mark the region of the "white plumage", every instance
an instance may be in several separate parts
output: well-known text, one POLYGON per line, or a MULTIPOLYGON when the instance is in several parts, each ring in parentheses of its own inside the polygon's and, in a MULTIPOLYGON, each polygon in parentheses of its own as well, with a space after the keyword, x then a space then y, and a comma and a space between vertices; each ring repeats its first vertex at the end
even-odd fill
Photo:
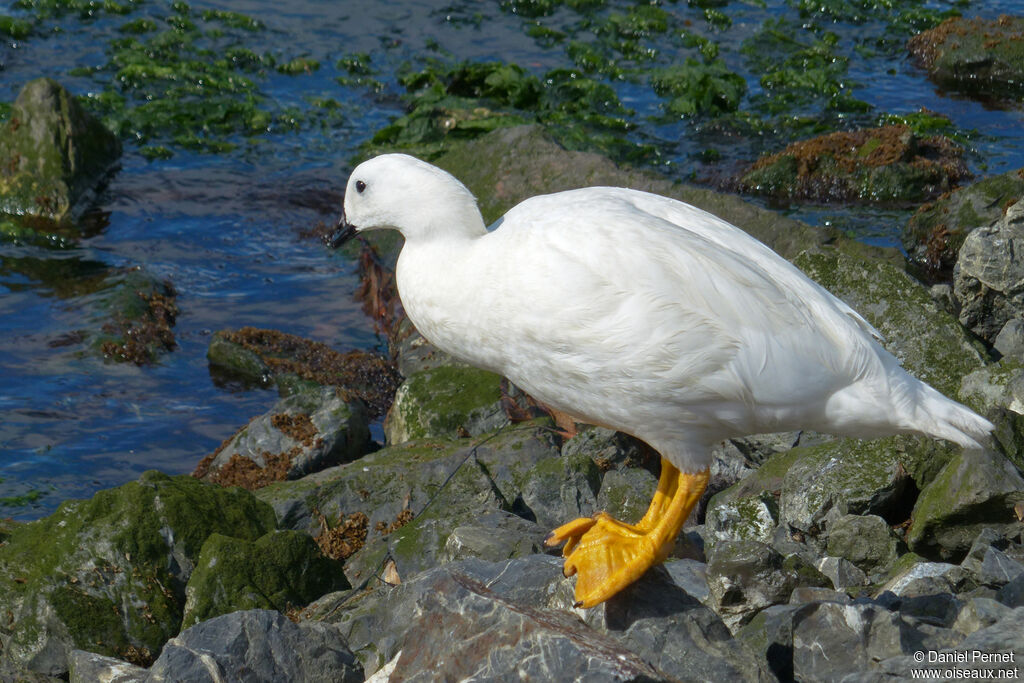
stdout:
POLYGON ((450 174, 406 155, 384 155, 361 164, 352 174, 345 197, 345 218, 360 229, 386 227, 401 230, 406 240, 397 265, 398 288, 409 318, 430 342, 466 362, 500 373, 542 402, 585 421, 630 433, 647 442, 685 473, 708 467, 711 446, 724 438, 804 428, 862 438, 915 431, 977 449, 993 425, 908 374, 880 343, 877 331, 857 313, 754 238, 707 212, 671 199, 627 189, 596 187, 531 198, 514 207, 487 232, 471 193, 450 174))

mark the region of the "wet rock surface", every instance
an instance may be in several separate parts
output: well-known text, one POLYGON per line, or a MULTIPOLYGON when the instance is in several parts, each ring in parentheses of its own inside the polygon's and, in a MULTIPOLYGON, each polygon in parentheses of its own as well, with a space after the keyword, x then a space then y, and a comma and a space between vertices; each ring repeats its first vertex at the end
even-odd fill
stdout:
POLYGON ((967 169, 961 158, 961 150, 955 143, 941 136, 922 138, 916 135, 906 126, 892 125, 885 127, 835 133, 790 144, 783 151, 760 158, 736 179, 736 186, 743 192, 784 200, 823 202, 834 201, 888 202, 923 201, 948 191, 967 175, 967 169))
POLYGON ((941 85, 984 99, 999 98, 1024 98, 1024 47, 1019 38, 1024 28, 1024 18, 1003 15, 996 19, 954 17, 948 19, 936 27, 922 32, 910 39, 907 46, 909 51, 928 71, 930 78, 941 85))
POLYGON ((118 138, 93 117, 85 112, 67 90, 50 78, 40 78, 25 84, 15 101, 8 119, 0 128, 0 214, 35 217, 58 223, 70 222, 74 212, 79 214, 122 153, 118 138))

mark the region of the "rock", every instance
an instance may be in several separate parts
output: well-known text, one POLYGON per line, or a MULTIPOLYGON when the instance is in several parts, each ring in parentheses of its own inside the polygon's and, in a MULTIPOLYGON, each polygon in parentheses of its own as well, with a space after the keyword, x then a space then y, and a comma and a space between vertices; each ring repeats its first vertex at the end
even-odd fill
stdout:
MULTIPOLYGON (((552 526, 594 512, 601 474, 589 457, 563 458, 547 429, 525 426, 493 435, 484 443, 423 441, 391 446, 344 465, 334 467, 293 482, 279 482, 258 491, 257 496, 273 505, 283 526, 319 536, 323 548, 334 529, 341 529, 339 522, 355 514, 362 515, 362 535, 345 560, 345 573, 354 585, 376 572, 386 557, 391 557, 402 580, 445 562, 447 542, 456 529, 483 520, 499 520, 490 514, 503 510, 540 525, 539 542, 552 526)), ((515 541, 523 551, 529 546, 515 541)))
POLYGON ((847 677, 844 681, 875 681, 908 680, 911 671, 918 670, 922 679, 926 676, 935 680, 957 680, 978 679, 1005 676, 997 670, 1012 670, 1024 655, 1024 644, 1020 637, 1024 624, 1024 609, 1015 609, 995 623, 974 632, 955 645, 936 648, 919 647, 913 655, 907 654, 878 661, 871 671, 858 676, 847 677), (984 654, 988 661, 973 656, 974 651, 984 654), (996 661, 992 655, 1006 657, 1004 661, 996 661), (919 657, 931 657, 927 662, 919 657))
POLYGON ((177 293, 169 281, 161 279, 141 268, 132 268, 122 272, 114 272, 104 279, 101 289, 80 299, 78 305, 91 312, 86 316, 92 327, 77 334, 84 340, 88 340, 88 347, 91 352, 116 362, 130 362, 141 366, 156 362, 163 354, 177 348, 173 330, 178 312, 176 301, 177 293))
POLYGON ((968 573, 959 566, 947 563, 931 562, 924 561, 911 553, 900 558, 899 562, 890 570, 890 578, 878 589, 878 595, 890 594, 894 596, 908 598, 926 595, 955 592, 970 584, 968 573))
POLYGON ((201 548, 210 533, 219 533, 252 541, 274 528, 273 510, 243 490, 214 487, 185 476, 173 477, 150 471, 137 481, 99 492, 90 500, 65 502, 49 517, 13 528, 6 543, 0 546, 0 614, 8 615, 0 627, 4 646, 0 662, 49 675, 62 675, 68 671, 68 652, 79 649, 128 660, 137 665, 148 665, 167 639, 179 631, 185 600, 185 590, 201 548))
POLYGON ((535 555, 498 563, 467 560, 432 569, 395 588, 373 591, 336 613, 339 626, 368 672, 393 662, 392 680, 430 680, 474 677, 484 680, 663 680, 667 679, 768 680, 755 658, 734 642, 715 615, 672 584, 664 571, 649 572, 622 595, 587 613, 585 624, 572 608, 571 584, 561 576, 561 559, 535 555))
POLYGON ((605 511, 615 518, 632 523, 640 520, 646 512, 657 488, 657 479, 647 470, 639 468, 625 468, 606 472, 602 477, 595 505, 597 510, 605 511))
POLYGON ((998 588, 1012 581, 1024 573, 1024 565, 1020 561, 1024 556, 1024 551, 1019 543, 1012 544, 994 529, 986 528, 979 533, 961 564, 963 568, 971 572, 980 584, 998 588))
POLYGON ((721 541, 712 548, 708 558, 707 573, 709 592, 709 605, 718 613, 733 632, 752 618, 756 612, 772 605, 787 602, 795 586, 830 586, 831 582, 814 568, 795 555, 785 557, 766 544, 753 541, 721 541))
POLYGON ((203 545, 185 590, 186 597, 182 627, 187 628, 207 619, 238 610, 255 609, 274 609, 282 612, 305 605, 329 592, 350 588, 340 563, 322 556, 315 542, 307 534, 293 531, 273 531, 253 541, 230 537, 215 533, 210 535, 203 545))
POLYGON ((994 436, 1003 453, 1020 470, 1024 470, 1024 365, 1005 357, 998 361, 963 377, 959 397, 961 401, 995 424, 994 436))
POLYGON ((797 613, 800 617, 794 620, 792 631, 792 656, 794 677, 798 680, 818 681, 839 680, 847 673, 865 670, 872 661, 903 654, 901 620, 897 615, 875 605, 868 604, 844 605, 822 601, 797 613))
POLYGON ((868 584, 867 574, 847 559, 840 557, 822 557, 817 564, 818 570, 830 579, 837 590, 853 589, 868 584))
POLYGON ((121 156, 120 141, 96 119, 84 111, 70 93, 52 79, 40 78, 25 84, 15 101, 7 120, 0 129, 0 212, 14 216, 34 216, 60 223, 67 222, 84 207, 121 156))
POLYGON ((150 670, 150 681, 188 681, 198 683, 215 683, 232 680, 257 681, 286 681, 359 683, 364 680, 363 671, 335 626, 322 623, 293 623, 277 611, 265 610, 247 610, 219 616, 191 627, 169 641, 150 670))
POLYGON ((1019 576, 1009 582, 1000 589, 996 597, 999 602, 1010 607, 1015 608, 1024 607, 1024 577, 1019 576))
POLYGON ((991 598, 977 597, 968 600, 963 606, 957 616, 952 628, 958 632, 967 635, 996 623, 1012 612, 1011 608, 991 598))
POLYGON ((841 201, 879 202, 922 201, 946 192, 969 174, 961 156, 963 150, 944 136, 919 137, 904 125, 888 125, 883 127, 836 132, 792 143, 779 152, 761 158, 739 174, 735 182, 741 191, 782 200, 822 202, 841 201))
POLYGON ((493 373, 461 365, 447 365, 420 371, 407 378, 398 389, 384 425, 387 442, 391 445, 424 438, 457 438, 480 435, 495 429, 508 420, 501 402, 501 377, 493 373))
POLYGON ((1009 535, 1020 527, 1013 507, 1024 500, 1024 479, 1013 464, 1000 454, 987 450, 982 452, 962 452, 955 455, 943 468, 935 479, 922 489, 912 513, 912 522, 907 534, 907 545, 916 553, 945 560, 961 561, 982 529, 988 527, 1009 535))
POLYGON ((1016 256, 1024 246, 1024 202, 1016 202, 1007 208, 1003 216, 992 225, 979 227, 971 231, 965 238, 953 271, 954 292, 960 307, 959 320, 976 334, 991 343, 1009 321, 1019 315, 1024 302, 1024 262, 1016 256))
POLYGON ((885 520, 875 515, 852 515, 846 514, 831 520, 828 527, 827 554, 848 560, 869 575, 886 571, 898 558, 899 541, 885 520))
POLYGON ((743 497, 738 496, 731 498, 724 497, 716 500, 716 504, 711 505, 706 516, 706 525, 711 546, 720 541, 736 541, 749 540, 769 543, 773 537, 779 516, 777 499, 769 492, 763 492, 758 495, 743 497))
POLYGON ((709 596, 709 591, 707 577, 707 567, 706 563, 691 559, 670 559, 663 566, 675 585, 681 588, 689 595, 695 598, 702 603, 706 603, 709 596))
POLYGON ((150 680, 148 670, 116 658, 101 655, 81 650, 73 650, 68 654, 69 666, 69 677, 70 683, 95 683, 99 681, 106 683, 146 683, 150 680))
POLYGON ((277 331, 246 327, 235 331, 223 330, 215 333, 206 352, 214 382, 226 384, 237 380, 247 385, 265 386, 276 385, 281 393, 287 395, 317 385, 336 387, 347 400, 360 399, 366 404, 368 416, 372 421, 387 412, 399 383, 399 377, 393 365, 379 354, 363 351, 339 352, 322 343, 277 331))
POLYGON ((1024 321, 1017 318, 1012 318, 1005 323, 993 341, 993 347, 1001 356, 1010 358, 1018 362, 1024 362, 1024 321))
POLYGON ((337 464, 354 460, 372 449, 366 410, 361 402, 346 400, 335 387, 318 386, 304 389, 278 401, 266 414, 255 418, 215 451, 200 462, 193 474, 197 478, 225 486, 238 485, 252 490, 276 481, 295 479, 337 464))
POLYGON ((455 528, 446 540, 441 562, 453 562, 470 558, 476 558, 486 561, 495 562, 544 552, 543 539, 549 530, 515 515, 502 511, 493 511, 455 528))
POLYGON ((1002 15, 997 19, 951 17, 935 27, 915 35, 908 41, 907 48, 929 72, 929 77, 942 86, 988 99, 996 96, 1024 99, 1024 51, 1021 47, 1019 38, 1024 29, 1024 18, 1002 15))
POLYGON ((968 233, 979 227, 992 225, 1001 218, 1005 207, 1024 195, 1024 178, 1021 170, 985 178, 974 183, 957 189, 948 195, 920 207, 909 220, 902 233, 902 242, 910 261, 933 275, 938 275, 949 281, 961 247, 968 233))

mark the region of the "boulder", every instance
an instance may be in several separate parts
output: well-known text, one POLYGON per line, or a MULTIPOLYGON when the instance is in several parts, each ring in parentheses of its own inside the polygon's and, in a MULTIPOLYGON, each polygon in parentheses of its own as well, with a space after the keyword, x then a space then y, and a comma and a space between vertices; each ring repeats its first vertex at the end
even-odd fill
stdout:
POLYGON ((187 628, 207 619, 238 610, 255 609, 273 609, 282 612, 301 607, 330 592, 349 588, 340 563, 324 557, 311 537, 301 532, 281 530, 271 532, 253 541, 231 537, 216 533, 210 535, 204 543, 185 589, 186 599, 181 627, 187 628))
POLYGON ((844 558, 869 575, 885 571, 897 560, 900 542, 898 538, 885 520, 876 515, 853 515, 848 514, 838 516, 830 521, 828 528, 827 553, 831 556, 844 558))
POLYGON ((167 643, 150 670, 150 681, 186 681, 197 683, 217 683, 230 680, 251 681, 301 681, 311 683, 357 683, 364 680, 363 670, 345 643, 337 628, 325 623, 294 623, 277 611, 265 610, 250 610, 235 612, 217 617, 188 628, 167 643))
POLYGON ((200 462, 193 474, 196 478, 226 486, 238 485, 252 490, 275 481, 295 479, 340 463, 351 461, 372 450, 367 412, 362 402, 346 398, 334 386, 302 387, 295 393, 280 400, 266 413, 253 419, 215 451, 200 462))
POLYGON ((25 84, 15 101, 7 120, 0 128, 0 212, 14 216, 33 216, 60 223, 69 221, 84 207, 117 162, 121 153, 120 141, 96 119, 84 111, 70 93, 52 79, 40 78, 25 84))
POLYGON ((908 41, 908 50, 928 71, 930 78, 942 86, 987 99, 994 97, 1024 99, 1024 51, 1020 44, 1020 36, 1024 29, 1024 18, 1001 14, 997 19, 951 17, 935 27, 917 34, 908 41))
POLYGON ((1016 202, 1007 208, 1003 216, 992 225, 977 227, 967 235, 960 250, 953 274, 954 293, 960 306, 959 320, 977 335, 993 343, 1009 321, 1019 318, 1024 304, 1024 262, 1016 257, 1024 248, 1024 202, 1016 202))
POLYGON ((910 262, 947 281, 951 279, 952 271, 961 247, 968 233, 979 227, 992 225, 1001 217, 1006 206, 1024 195, 1024 178, 1020 170, 999 175, 991 176, 959 188, 948 194, 920 207, 910 218, 903 230, 901 240, 910 262))
POLYGON ((497 428, 507 420, 501 401, 501 377, 493 373, 462 365, 445 365, 416 372, 407 378, 398 388, 384 426, 387 443, 394 444, 425 438, 456 438, 481 435, 497 428))
POLYGON ((0 550, 0 613, 9 616, 0 623, 1 662, 26 670, 54 676, 68 672, 68 653, 75 648, 144 665, 151 663, 167 639, 179 632, 185 603, 185 589, 205 540, 214 532, 252 541, 274 528, 273 510, 242 489, 221 489, 184 476, 173 477, 149 471, 137 481, 97 493, 91 500, 65 501, 52 516, 14 527, 0 550))
POLYGON ((958 562, 964 558, 978 534, 985 528, 991 528, 1002 534, 1018 533, 1020 523, 1015 511, 1015 505, 1024 502, 1024 478, 1013 464, 1003 455, 994 451, 987 450, 980 452, 963 451, 954 455, 932 482, 922 489, 912 512, 912 523, 907 533, 907 544, 914 552, 937 559, 958 562))

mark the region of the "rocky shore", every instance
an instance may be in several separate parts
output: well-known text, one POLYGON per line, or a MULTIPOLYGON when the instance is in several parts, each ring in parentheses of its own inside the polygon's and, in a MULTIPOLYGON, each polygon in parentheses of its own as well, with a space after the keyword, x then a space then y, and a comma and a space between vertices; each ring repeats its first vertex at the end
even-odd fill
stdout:
MULTIPOLYGON (((356 254, 366 277, 362 296, 390 341, 389 355, 346 352, 271 330, 222 330, 212 338, 207 357, 215 377, 278 389, 281 400, 209 454, 198 454, 192 477, 153 473, 85 500, 68 500, 47 518, 25 523, 0 520, 0 681, 299 681, 568 680, 605 681, 889 681, 929 668, 940 680, 977 676, 1024 661, 1024 259, 1024 187, 1017 172, 950 190, 965 178, 957 150, 892 127, 797 147, 752 165, 745 182, 755 186, 780 169, 820 170, 820 151, 853 143, 868 162, 850 182, 825 173, 796 174, 780 193, 794 198, 824 185, 835 198, 937 198, 914 216, 905 233, 907 253, 864 245, 833 229, 809 226, 728 195, 672 182, 652 173, 622 168, 596 154, 565 150, 536 125, 505 127, 454 146, 434 160, 473 190, 488 223, 527 196, 590 185, 624 185, 693 203, 746 229, 865 316, 909 371, 997 424, 993 447, 976 454, 915 436, 863 441, 807 432, 752 436, 724 442, 716 448, 709 491, 688 522, 672 556, 615 598, 591 610, 574 609, 573 581, 562 576, 560 556, 542 546, 547 531, 567 520, 602 510, 629 520, 641 516, 657 484, 658 456, 633 438, 549 414, 505 379, 456 362, 428 344, 403 317, 389 271, 399 247, 393 235, 369 235, 356 254), (881 188, 893 163, 911 174, 915 192, 881 188), (935 148, 951 154, 925 179, 914 154, 935 148), (384 443, 371 439, 371 423, 383 416, 384 443), (899 147, 895 156, 883 153, 886 139, 899 147), (929 287, 907 271, 929 273, 929 287)), ((173 287, 135 271, 111 274, 96 298, 136 297, 146 305, 136 317, 114 312, 68 343, 89 340, 111 359, 147 363, 173 348, 173 287)), ((41 223, 4 222, 7 239, 50 239, 92 184, 66 181, 67 201, 41 223)), ((943 80, 943 42, 963 27, 951 23, 916 50, 935 62, 932 77, 943 80)), ((110 159, 92 172, 92 183, 101 183, 110 159)), ((828 173, 857 161, 833 158, 828 173)))

